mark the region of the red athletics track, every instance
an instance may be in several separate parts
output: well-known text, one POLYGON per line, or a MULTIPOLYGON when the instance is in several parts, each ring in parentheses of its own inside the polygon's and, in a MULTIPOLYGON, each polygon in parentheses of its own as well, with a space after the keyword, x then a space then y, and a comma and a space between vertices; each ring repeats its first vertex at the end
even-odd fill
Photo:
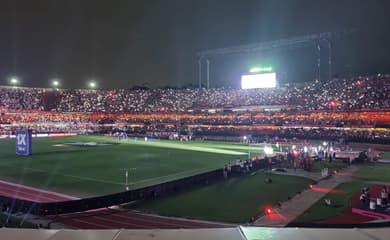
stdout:
POLYGON ((11 198, 31 201, 38 202, 56 202, 63 201, 79 199, 74 197, 58 193, 47 191, 26 186, 18 184, 6 182, 0 180, 0 196, 10 197, 11 198))
MULTIPOLYGON (((136 229, 151 229, 162 228, 166 229, 179 228, 206 228, 231 227, 231 225, 209 222, 172 218, 144 214, 131 211, 114 209, 100 209, 96 210, 48 217, 52 222, 61 224, 70 228, 85 229, 111 229, 115 228, 136 229)), ((77 199, 77 198, 70 196, 38 189, 17 184, 6 182, 0 180, 0 195, 17 199, 39 202, 57 202, 77 199)))
POLYGON ((106 209, 102 210, 78 213, 58 215, 59 216, 52 217, 52 223, 58 223, 71 228, 82 229, 115 229, 119 228, 128 229, 166 229, 189 228, 211 228, 232 227, 232 225, 210 222, 191 220, 165 217, 140 213, 126 210, 110 209, 106 209))

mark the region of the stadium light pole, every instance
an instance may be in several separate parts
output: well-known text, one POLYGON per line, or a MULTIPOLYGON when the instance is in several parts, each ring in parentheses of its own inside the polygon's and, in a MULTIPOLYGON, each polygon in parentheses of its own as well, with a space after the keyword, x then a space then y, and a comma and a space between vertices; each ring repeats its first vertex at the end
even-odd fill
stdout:
POLYGON ((198 60, 198 79, 199 89, 203 88, 202 87, 202 58, 201 56, 198 60))
POLYGON ((207 72, 205 73, 207 73, 206 77, 207 83, 207 89, 211 88, 210 87, 210 60, 208 59, 206 59, 206 64, 207 70, 206 68, 207 72))
POLYGON ((333 61, 333 53, 332 44, 331 40, 327 39, 324 40, 327 42, 328 46, 328 76, 330 81, 332 79, 333 71, 333 65, 332 67, 333 61))
POLYGON ((318 81, 321 81, 321 46, 318 42, 317 47, 317 54, 318 52, 317 59, 317 65, 318 77, 318 81))

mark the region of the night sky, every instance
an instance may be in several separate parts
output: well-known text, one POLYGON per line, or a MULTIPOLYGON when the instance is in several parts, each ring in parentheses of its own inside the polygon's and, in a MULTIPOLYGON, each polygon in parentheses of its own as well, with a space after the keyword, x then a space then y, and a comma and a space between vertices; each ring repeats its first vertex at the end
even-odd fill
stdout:
MULTIPOLYGON (((390 1, 370 0, 227 0, 64 0, 1 0, 0 8, 0 85, 8 84, 7 78, 13 75, 19 76, 23 86, 46 87, 50 86, 50 79, 55 77, 61 79, 63 88, 85 88, 87 79, 95 79, 101 88, 129 88, 136 85, 153 87, 197 85, 197 63, 195 53, 200 50, 271 40, 314 33, 355 31, 349 35, 335 42, 335 74, 341 76, 379 73, 390 73, 390 1)), ((275 66, 277 71, 285 73, 290 81, 301 81, 314 79, 315 50, 309 48, 297 50, 266 53, 241 56, 220 57, 212 60, 212 71, 211 78, 213 86, 237 86, 239 75, 251 65, 258 64, 269 64, 275 66)))

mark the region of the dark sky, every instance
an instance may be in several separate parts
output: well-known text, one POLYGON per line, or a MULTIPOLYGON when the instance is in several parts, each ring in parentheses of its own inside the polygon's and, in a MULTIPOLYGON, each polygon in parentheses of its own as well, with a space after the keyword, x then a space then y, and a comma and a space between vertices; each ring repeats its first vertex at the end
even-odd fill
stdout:
MULTIPOLYGON (((1 0, 0 7, 0 80, 2 85, 7 84, 8 76, 17 75, 25 86, 49 86, 49 79, 56 77, 60 78, 64 88, 83 88, 87 79, 96 79, 101 88, 126 88, 144 84, 154 87, 168 85, 177 87, 197 82, 195 54, 198 50, 264 41, 325 31, 338 32, 355 29, 356 33, 335 44, 335 73, 342 75, 382 72, 390 72, 390 57, 389 39, 390 19, 389 15, 390 1, 382 0, 203 0, 63 0, 1 0)), ((235 85, 240 74, 246 66, 259 62, 268 62, 279 66, 278 71, 288 73, 290 82, 312 78, 313 49, 306 49, 301 51, 279 52, 260 55, 226 57, 213 60, 212 79, 214 85, 235 85)))

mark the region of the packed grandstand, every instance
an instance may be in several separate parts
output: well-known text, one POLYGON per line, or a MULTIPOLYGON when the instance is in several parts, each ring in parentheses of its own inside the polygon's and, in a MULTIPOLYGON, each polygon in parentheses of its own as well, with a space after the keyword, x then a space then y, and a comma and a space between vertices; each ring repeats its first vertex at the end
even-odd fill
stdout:
POLYGON ((244 90, 220 88, 208 89, 150 89, 86 90, 76 89, 70 90, 60 89, 0 87, 0 135, 4 138, 10 135, 20 126, 28 127, 35 132, 88 132, 111 133, 117 129, 126 130, 129 134, 167 137, 179 133, 197 136, 219 136, 242 137, 244 133, 255 136, 269 136, 305 138, 342 140, 373 142, 390 142, 390 133, 386 128, 390 118, 390 84, 390 75, 379 75, 346 79, 335 79, 325 82, 315 81, 302 84, 286 84, 276 89, 256 89, 244 90))

